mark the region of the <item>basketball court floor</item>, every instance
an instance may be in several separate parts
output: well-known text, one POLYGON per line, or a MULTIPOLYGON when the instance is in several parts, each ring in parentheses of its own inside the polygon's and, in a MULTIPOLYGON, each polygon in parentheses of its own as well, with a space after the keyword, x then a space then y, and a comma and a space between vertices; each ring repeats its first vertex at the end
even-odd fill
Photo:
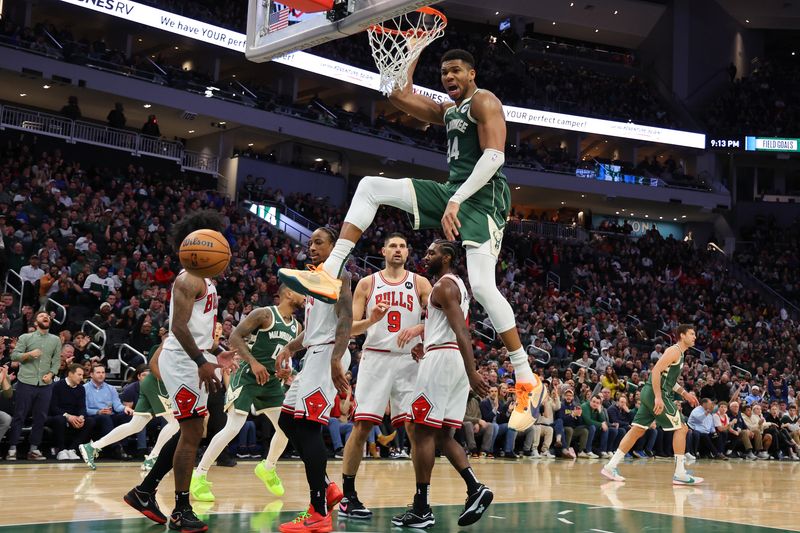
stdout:
MULTIPOLYGON (((629 480, 623 484, 609 482, 599 476, 601 460, 555 461, 508 461, 497 459, 472 462, 480 479, 495 491, 495 501, 480 522, 467 528, 459 528, 456 521, 465 497, 462 479, 445 461, 439 460, 434 471, 431 499, 437 523, 431 531, 531 531, 616 533, 642 531, 697 532, 762 532, 780 530, 800 531, 800 507, 796 507, 800 463, 786 462, 700 461, 689 468, 707 481, 698 487, 675 487, 671 486, 672 460, 640 460, 622 465, 622 472, 629 480)), ((138 463, 99 463, 96 471, 92 472, 82 464, 0 464, 0 533, 125 532, 160 532, 166 527, 152 523, 125 505, 121 496, 143 477, 138 463)), ((195 504, 196 512, 207 517, 211 532, 231 533, 276 531, 279 523, 293 518, 309 501, 302 464, 294 460, 278 463, 287 494, 280 500, 269 494, 252 472, 256 463, 244 461, 234 468, 213 468, 209 475, 217 501, 213 504, 195 504)), ((357 482, 360 496, 376 513, 371 521, 334 520, 335 531, 400 531, 390 525, 390 517, 410 503, 414 485, 411 461, 364 461, 357 482)), ((172 508, 173 483, 170 475, 165 481, 158 500, 166 513, 172 508)), ((329 473, 336 482, 341 478, 341 462, 329 462, 329 473)))

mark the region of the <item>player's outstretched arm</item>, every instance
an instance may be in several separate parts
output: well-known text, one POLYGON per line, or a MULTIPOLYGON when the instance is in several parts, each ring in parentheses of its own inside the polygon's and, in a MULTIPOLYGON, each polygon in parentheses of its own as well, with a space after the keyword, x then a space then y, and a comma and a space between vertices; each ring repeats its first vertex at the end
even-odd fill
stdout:
POLYGON ((250 365, 251 370, 256 378, 258 384, 262 385, 269 380, 269 374, 266 368, 254 358, 243 338, 260 328, 269 328, 272 324, 272 314, 266 307, 261 307, 254 310, 242 321, 237 326, 231 334, 230 341, 230 345, 238 354, 243 359, 250 365))
POLYGON ((457 342, 472 389, 482 397, 488 394, 488 386, 477 371, 474 356, 471 339, 460 303, 462 295, 457 285, 451 280, 447 279, 444 283, 440 282, 432 292, 430 298, 433 303, 443 311, 451 328, 456 336, 457 342))
POLYGON ((331 358, 331 376, 334 384, 339 392, 345 392, 350 388, 341 366, 341 360, 350 340, 353 318, 353 297, 350 284, 350 274, 345 271, 341 275, 342 284, 339 297, 335 305, 335 310, 337 317, 337 324, 335 334, 334 346, 331 358))
POLYGON ((413 116, 420 121, 443 125, 444 123, 444 111, 452 104, 448 103, 439 103, 430 98, 413 92, 413 75, 418 59, 409 66, 408 82, 404 88, 396 89, 389 95, 389 99, 392 104, 399 109, 413 116))

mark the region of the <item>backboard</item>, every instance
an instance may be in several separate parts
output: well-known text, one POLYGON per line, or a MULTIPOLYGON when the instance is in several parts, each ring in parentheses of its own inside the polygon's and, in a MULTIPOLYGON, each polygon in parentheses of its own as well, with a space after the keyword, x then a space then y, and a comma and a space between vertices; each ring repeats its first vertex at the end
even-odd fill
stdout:
POLYGON ((422 7, 433 4, 440 0, 335 0, 333 10, 322 13, 300 13, 294 10, 283 11, 289 7, 274 0, 249 0, 247 26, 246 58, 255 62, 264 62, 293 51, 301 50, 361 32, 371 25, 376 24, 422 7))

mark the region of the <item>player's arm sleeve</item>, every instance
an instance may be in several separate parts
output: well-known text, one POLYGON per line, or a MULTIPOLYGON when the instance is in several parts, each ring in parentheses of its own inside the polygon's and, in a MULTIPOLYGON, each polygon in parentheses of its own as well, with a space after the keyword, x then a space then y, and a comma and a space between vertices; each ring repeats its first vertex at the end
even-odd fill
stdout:
POLYGON ((473 195, 485 185, 497 172, 503 165, 505 160, 504 153, 496 149, 486 148, 477 162, 472 172, 468 178, 451 197, 450 201, 461 204, 473 195))

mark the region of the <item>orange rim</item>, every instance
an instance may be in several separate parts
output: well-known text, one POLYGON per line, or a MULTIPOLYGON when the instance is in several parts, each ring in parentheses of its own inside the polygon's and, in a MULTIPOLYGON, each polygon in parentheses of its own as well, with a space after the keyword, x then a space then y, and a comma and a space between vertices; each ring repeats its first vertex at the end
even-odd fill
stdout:
MULTIPOLYGON (((378 33, 382 33, 392 35, 402 35, 408 37, 420 37, 432 33, 432 30, 421 30, 417 29, 399 30, 385 27, 379 24, 372 25, 367 29, 378 33)), ((434 8, 427 6, 416 9, 415 11, 424 14, 434 16, 440 19, 446 27, 448 21, 445 15, 440 11, 434 8)))

